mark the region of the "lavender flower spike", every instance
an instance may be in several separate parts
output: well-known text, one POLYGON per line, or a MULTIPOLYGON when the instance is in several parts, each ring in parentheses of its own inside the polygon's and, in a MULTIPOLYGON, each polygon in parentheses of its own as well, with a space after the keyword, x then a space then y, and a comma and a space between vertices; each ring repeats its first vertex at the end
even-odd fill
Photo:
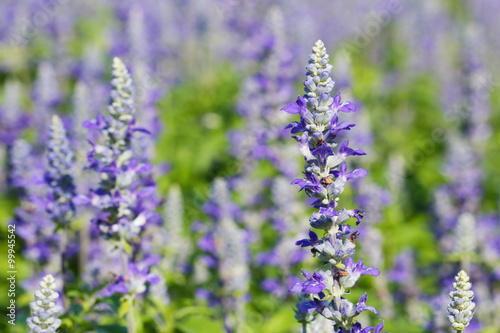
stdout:
POLYGON ((47 211, 51 219, 56 223, 61 225, 68 224, 73 218, 75 214, 75 208, 73 201, 75 194, 73 163, 73 153, 70 147, 62 121, 58 116, 53 115, 50 130, 50 140, 48 146, 48 168, 44 176, 48 189, 48 196, 47 211))
POLYGON ((27 323, 29 328, 28 333, 55 333, 61 324, 61 320, 56 317, 63 311, 56 303, 60 295, 55 290, 55 278, 51 275, 46 275, 40 283, 40 289, 35 292, 35 301, 30 303, 31 313, 31 317, 27 318, 27 323))
POLYGON ((471 289, 471 285, 468 274, 465 271, 461 270, 455 278, 456 282, 453 283, 454 290, 450 294, 451 302, 449 303, 447 308, 449 313, 448 318, 452 324, 452 328, 458 332, 464 330, 469 324, 475 312, 475 303, 471 301, 474 297, 474 293, 471 289))
POLYGON ((99 188, 92 191, 89 196, 80 196, 77 201, 82 204, 91 204, 99 210, 93 221, 98 227, 104 237, 115 243, 116 247, 121 249, 121 262, 122 274, 115 283, 109 286, 107 291, 111 293, 128 293, 127 298, 130 303, 130 308, 127 316, 128 324, 128 332, 132 333, 136 332, 134 318, 132 311, 135 297, 147 289, 143 287, 146 282, 152 284, 157 283, 158 279, 149 273, 152 262, 147 260, 147 253, 141 245, 141 237, 146 227, 150 224, 157 223, 159 219, 158 215, 155 211, 157 202, 156 195, 156 185, 150 174, 152 166, 136 156, 132 148, 134 136, 136 131, 150 133, 146 130, 135 126, 134 90, 131 77, 126 67, 120 59, 113 58, 110 100, 107 117, 99 114, 95 120, 86 121, 83 126, 92 131, 97 130, 100 134, 98 142, 92 142, 92 148, 88 153, 89 168, 99 173, 99 188))
POLYGON ((30 185, 33 181, 33 168, 32 147, 25 139, 16 139, 12 144, 9 163, 10 165, 10 172, 8 178, 9 185, 20 198, 24 198, 30 194, 30 185))
POLYGON ((87 201, 101 210, 101 214, 94 220, 103 234, 109 238, 123 239, 130 241, 138 236, 144 229, 147 223, 156 215, 150 210, 147 202, 154 193, 155 184, 142 182, 139 175, 147 173, 151 170, 151 165, 138 162, 132 149, 132 140, 134 132, 139 131, 148 132, 135 126, 134 92, 130 75, 120 59, 114 58, 113 63, 110 99, 108 108, 109 116, 98 115, 97 119, 85 122, 84 126, 91 130, 99 130, 103 136, 102 144, 93 143, 93 147, 88 154, 89 167, 100 173, 99 189, 93 192, 87 201))
MULTIPOLYGON (((357 169, 352 172, 347 173, 344 161, 349 155, 365 155, 363 151, 349 148, 347 141, 342 144, 337 154, 332 153, 337 144, 334 140, 339 132, 343 130, 348 130, 355 125, 347 122, 338 123, 338 111, 351 112, 355 110, 355 106, 349 102, 341 103, 340 95, 331 98, 330 93, 335 83, 330 76, 332 65, 328 64, 329 58, 323 43, 319 40, 313 48, 310 58, 304 83, 306 95, 299 97, 296 103, 290 103, 282 109, 287 112, 300 114, 300 121, 291 123, 287 128, 292 128, 292 134, 303 133, 299 136, 294 136, 306 161, 305 171, 306 179, 297 179, 292 183, 298 185, 310 196, 318 199, 313 203, 316 208, 323 207, 331 209, 336 208, 339 195, 343 192, 346 182, 350 179, 366 176, 366 171, 362 169, 357 169)), ((342 222, 336 223, 328 224, 328 231, 334 235, 342 222)))
POLYGON ((355 125, 347 122, 338 123, 338 112, 352 112, 356 108, 349 102, 341 102, 340 96, 330 97, 334 84, 330 76, 332 68, 323 42, 317 41, 310 56, 304 83, 306 95, 282 108, 286 112, 300 115, 300 120, 290 124, 291 131, 305 159, 305 179, 296 179, 292 183, 300 186, 308 196, 316 198, 312 205, 319 210, 313 213, 309 221, 312 228, 324 231, 324 235, 320 238, 314 231, 310 230, 308 239, 299 240, 296 244, 302 247, 312 247, 312 252, 327 269, 309 273, 303 269, 303 274, 307 281, 296 283, 289 291, 300 294, 295 317, 302 325, 304 333, 319 314, 331 321, 334 332, 350 333, 361 332, 381 332, 384 324, 379 324, 376 328, 368 327, 363 328, 354 318, 366 310, 377 313, 376 308, 366 305, 367 295, 363 295, 355 305, 344 297, 362 275, 378 276, 379 272, 376 268, 364 266, 362 259, 356 262, 352 258, 355 253, 355 241, 360 235, 358 231, 354 231, 347 223, 351 218, 356 218, 356 226, 363 217, 361 209, 339 209, 339 198, 343 191, 348 180, 365 176, 367 172, 361 168, 348 172, 345 160, 352 155, 366 155, 363 151, 350 148, 347 140, 337 147, 336 136, 341 130, 349 130, 355 125))

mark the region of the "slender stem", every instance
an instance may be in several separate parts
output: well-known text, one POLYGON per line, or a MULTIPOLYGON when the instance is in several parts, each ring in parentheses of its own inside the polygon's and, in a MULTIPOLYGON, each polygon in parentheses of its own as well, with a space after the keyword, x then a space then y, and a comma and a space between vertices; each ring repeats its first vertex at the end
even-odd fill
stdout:
POLYGON ((306 323, 302 323, 302 333, 307 333, 307 324, 306 323))
POLYGON ((228 299, 229 298, 225 297, 221 299, 222 305, 222 312, 223 322, 225 330, 226 333, 230 333, 234 332, 234 327, 230 312, 231 306, 228 302, 228 299))
POLYGON ((79 254, 79 271, 83 273, 85 269, 88 261, 90 244, 90 227, 88 221, 91 219, 84 218, 85 221, 83 226, 81 230, 79 230, 80 249, 79 254))
MULTIPOLYGON (((134 296, 130 295, 128 298, 129 303, 129 309, 127 315, 127 323, 128 333, 135 333, 136 331, 133 310, 133 306, 134 296)), ((127 277, 129 273, 128 270, 128 255, 125 248, 125 240, 122 235, 120 238, 121 248, 121 256, 122 276, 127 277)))
POLYGON ((466 271, 470 271, 470 267, 471 263, 470 254, 466 253, 461 255, 461 268, 465 270, 466 271))
POLYGON ((128 333, 135 333, 136 331, 135 326, 134 313, 133 308, 134 300, 134 296, 131 295, 129 298, 130 306, 129 310, 127 314, 127 319, 128 333))
POLYGON ((124 277, 128 276, 128 256, 124 248, 122 246, 121 253, 121 262, 122 274, 124 277))
POLYGON ((62 299, 63 307, 67 311, 68 301, 67 296, 66 290, 67 292, 67 276, 68 272, 67 253, 67 236, 68 228, 66 223, 61 232, 60 250, 61 254, 61 264, 62 286, 63 295, 62 299))

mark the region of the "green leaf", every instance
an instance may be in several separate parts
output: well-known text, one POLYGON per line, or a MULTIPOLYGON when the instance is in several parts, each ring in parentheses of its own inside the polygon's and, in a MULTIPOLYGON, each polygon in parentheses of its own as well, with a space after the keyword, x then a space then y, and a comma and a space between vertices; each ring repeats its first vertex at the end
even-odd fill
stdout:
POLYGON ((98 333, 127 333, 127 328, 121 325, 115 324, 111 324, 113 325, 103 325, 95 327, 95 331, 98 333))
POLYGON ((123 248, 126 253, 130 255, 132 254, 132 248, 129 242, 125 241, 123 243, 123 248))
POLYGON ((175 314, 175 318, 178 320, 182 320, 186 317, 194 315, 204 315, 209 316, 213 314, 213 310, 209 308, 200 306, 191 306, 187 307, 183 307, 183 308, 178 310, 175 314))
POLYGON ((223 332, 224 330, 222 322, 211 319, 212 318, 197 316, 193 316, 181 323, 176 323, 176 328, 180 331, 186 333, 197 333, 201 332, 208 333, 214 332, 213 333, 223 332))
POLYGON ((122 302, 118 310, 118 314, 119 318, 123 318, 129 312, 130 308, 130 302, 126 301, 122 302))
POLYGON ((133 307, 132 308, 132 313, 134 318, 134 322, 136 327, 136 332, 139 333, 143 333, 144 331, 144 327, 142 317, 140 312, 138 311, 133 307))

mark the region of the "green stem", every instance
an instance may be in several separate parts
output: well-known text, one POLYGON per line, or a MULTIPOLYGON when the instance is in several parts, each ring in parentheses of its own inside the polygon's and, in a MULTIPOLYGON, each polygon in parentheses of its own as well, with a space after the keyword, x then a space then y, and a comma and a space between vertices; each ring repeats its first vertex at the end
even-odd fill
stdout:
POLYGON ((79 232, 78 235, 80 241, 79 262, 79 270, 80 272, 84 272, 85 268, 86 267, 89 255, 90 241, 90 227, 89 223, 90 219, 84 218, 84 222, 83 226, 79 232))
POLYGON ((68 228, 66 223, 61 232, 60 250, 61 254, 61 264, 62 286, 62 291, 63 296, 62 297, 63 309, 68 310, 67 307, 69 304, 67 297, 67 281, 68 267, 66 251, 67 249, 67 236, 68 228))
POLYGON ((121 257, 121 261, 122 275, 125 277, 129 276, 128 275, 128 256, 123 243, 124 243, 122 240, 121 257))
POLYGON ((307 333, 307 324, 306 323, 302 323, 302 333, 307 333))
POLYGON ((468 272, 470 271, 470 267, 471 263, 470 254, 466 253, 461 255, 461 263, 460 261, 461 267, 462 269, 468 272))
MULTIPOLYGON (((128 256, 127 252, 125 248, 125 240, 122 235, 120 238, 121 250, 121 258, 122 274, 125 278, 129 275, 128 268, 128 256)), ((134 296, 130 295, 128 298, 129 303, 129 309, 127 315, 127 323, 128 333, 135 333, 136 331, 135 324, 134 320, 133 307, 134 296)))
POLYGON ((129 310, 127 314, 127 319, 128 333, 135 333, 136 331, 134 316, 133 310, 134 296, 131 295, 129 298, 130 305, 129 310))

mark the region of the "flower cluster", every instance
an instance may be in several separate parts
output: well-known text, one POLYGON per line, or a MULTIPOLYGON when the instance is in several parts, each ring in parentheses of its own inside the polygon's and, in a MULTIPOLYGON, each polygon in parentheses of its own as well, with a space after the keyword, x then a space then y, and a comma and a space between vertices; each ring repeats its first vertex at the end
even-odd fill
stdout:
POLYGON ((33 268, 35 272, 39 273, 39 268, 52 262, 55 258, 54 254, 58 252, 60 235, 56 231, 56 225, 50 218, 47 213, 46 187, 43 178, 43 166, 40 158, 35 153, 35 149, 26 141, 22 139, 17 139, 12 145, 10 157, 10 166, 11 168, 9 178, 10 185, 15 191, 21 201, 20 206, 15 209, 13 218, 10 222, 18 227, 18 235, 24 240, 25 244, 23 251, 24 255, 34 262, 33 268))
MULTIPOLYGON (((135 332, 136 326, 132 309, 136 296, 145 293, 149 284, 156 284, 160 282, 159 276, 150 272, 153 265, 157 265, 159 258, 150 254, 143 238, 144 231, 148 225, 160 223, 159 214, 155 212, 158 202, 156 195, 156 186, 151 174, 152 167, 145 158, 134 150, 135 132, 150 133, 146 130, 136 126, 134 91, 130 74, 121 59, 113 58, 111 90, 107 116, 98 115, 96 119, 84 122, 84 127, 90 130, 90 134, 92 147, 87 155, 89 167, 99 174, 99 187, 86 196, 80 196, 77 201, 82 204, 90 204, 99 209, 93 220, 102 236, 110 241, 114 248, 120 250, 121 273, 106 288, 101 290, 101 296, 107 297, 116 294, 123 294, 121 299, 131 303, 127 316, 128 332, 135 332)), ((94 260, 102 260, 98 255, 94 260)))
POLYGON ((471 285, 468 274, 462 270, 457 275, 455 278, 456 282, 453 283, 454 290, 450 292, 451 303, 450 301, 447 308, 449 313, 448 318, 451 323, 454 330, 460 331, 465 329, 469 324, 475 312, 475 303, 471 301, 474 297, 474 293, 471 289, 471 285))
POLYGON ((75 214, 75 207, 72 200, 75 196, 75 189, 73 177, 73 153, 70 147, 62 121, 58 116, 53 115, 50 129, 50 139, 48 145, 48 168, 45 173, 44 177, 48 190, 48 195, 47 210, 49 215, 54 222, 60 224, 67 224, 72 220, 75 214))
MULTIPOLYGON (((335 332, 370 332, 373 328, 363 328, 353 319, 362 312, 367 310, 377 313, 376 309, 366 305, 367 295, 363 295, 355 306, 343 297, 362 275, 379 276, 379 270, 364 265, 362 259, 355 263, 352 257, 355 252, 355 241, 359 236, 359 232, 353 230, 347 223, 351 218, 355 218, 358 225, 363 216, 361 210, 338 209, 338 201, 348 180, 365 176, 367 172, 360 168, 348 173, 345 161, 348 156, 365 155, 363 151, 348 147, 348 140, 338 146, 336 140, 337 134, 342 131, 351 129, 355 124, 347 122, 339 122, 338 112, 355 112, 355 106, 349 102, 341 102, 340 94, 333 98, 330 94, 335 84, 330 75, 333 66, 329 64, 329 57, 322 41, 317 41, 310 56, 304 83, 306 95, 282 108, 286 112, 300 115, 300 121, 292 122, 289 126, 305 159, 305 179, 295 179, 291 184, 297 184, 307 195, 316 199, 312 204, 318 211, 314 212, 309 221, 312 228, 325 231, 322 239, 313 231, 309 231, 309 239, 303 239, 296 243, 302 247, 312 247, 312 252, 329 269, 316 271, 312 274, 305 270, 301 271, 307 280, 293 285, 289 291, 302 295, 297 305, 296 318, 305 326, 314 320, 314 315, 318 313, 333 321, 335 332)), ((384 324, 376 327, 376 332, 380 332, 384 324)))
POLYGON ((127 69, 120 59, 114 57, 113 64, 110 100, 108 108, 109 117, 98 115, 96 119, 84 123, 85 127, 91 130, 99 130, 103 138, 103 144, 92 142, 93 147, 88 154, 89 168, 99 172, 100 177, 99 188, 91 193, 90 197, 83 200, 100 209, 101 213, 94 219, 103 235, 112 238, 121 238, 131 241, 141 234, 147 224, 157 219, 157 214, 153 212, 151 205, 157 201, 153 199, 155 192, 155 183, 147 176, 152 167, 146 163, 140 163, 134 155, 132 148, 132 140, 134 132, 138 131, 148 133, 145 129, 135 127, 135 109, 134 105, 132 81, 127 69))
POLYGON ((63 311, 60 306, 56 305, 59 295, 55 290, 55 278, 51 275, 46 275, 40 283, 40 289, 35 292, 35 301, 30 303, 31 313, 31 317, 27 318, 27 322, 29 329, 28 333, 55 333, 61 324, 61 320, 56 317, 63 311))

